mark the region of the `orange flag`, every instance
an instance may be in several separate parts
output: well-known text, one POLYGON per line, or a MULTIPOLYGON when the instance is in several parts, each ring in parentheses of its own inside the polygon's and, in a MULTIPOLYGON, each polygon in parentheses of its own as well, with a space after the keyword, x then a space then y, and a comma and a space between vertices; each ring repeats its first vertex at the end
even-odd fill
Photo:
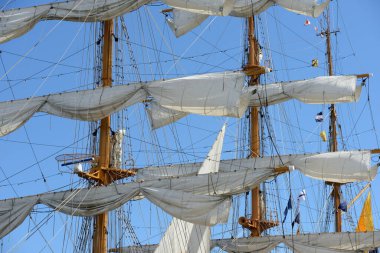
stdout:
POLYGON ((371 201, 371 196, 370 191, 369 193, 363 207, 362 212, 360 216, 356 230, 356 232, 361 232, 374 231, 374 226, 372 214, 371 201))

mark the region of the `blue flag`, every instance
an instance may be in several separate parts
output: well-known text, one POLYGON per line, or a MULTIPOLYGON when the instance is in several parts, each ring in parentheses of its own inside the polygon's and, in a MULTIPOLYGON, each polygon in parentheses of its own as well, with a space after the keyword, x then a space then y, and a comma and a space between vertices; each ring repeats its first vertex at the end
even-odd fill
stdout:
POLYGON ((318 122, 323 122, 324 118, 323 116, 323 112, 319 112, 315 117, 315 121, 318 122))
POLYGON ((340 203, 338 209, 342 210, 343 212, 347 212, 347 203, 348 202, 344 201, 340 203))
POLYGON ((291 195, 290 195, 287 205, 284 211, 284 218, 282 223, 284 223, 286 219, 288 212, 289 209, 292 209, 291 195))
POLYGON ((297 213, 297 214, 293 222, 292 223, 292 228, 293 228, 295 223, 301 224, 300 223, 300 213, 297 213))

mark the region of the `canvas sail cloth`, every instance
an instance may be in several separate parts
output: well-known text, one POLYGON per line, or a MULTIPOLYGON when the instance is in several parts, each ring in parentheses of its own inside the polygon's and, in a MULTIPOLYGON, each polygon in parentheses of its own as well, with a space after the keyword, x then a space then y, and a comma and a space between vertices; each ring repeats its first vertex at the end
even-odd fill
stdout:
MULTIPOLYGON (((73 0, 36 6, 10 10, 0 12, 0 43, 16 38, 24 34, 33 28, 35 24, 42 20, 60 20, 84 22, 92 22, 108 20, 135 10, 144 5, 152 2, 152 0, 73 0)), ((246 0, 215 0, 211 1, 205 0, 163 0, 167 4, 177 8, 185 12, 190 11, 192 15, 183 15, 179 14, 175 15, 174 21, 178 31, 183 34, 200 24, 209 15, 215 15, 250 16, 254 13, 256 14, 264 10, 276 2, 278 4, 289 10, 297 13, 317 17, 328 3, 328 1, 318 6, 313 0, 278 0, 274 1, 264 0, 255 0, 248 5, 246 0), (184 22, 183 16, 187 17, 184 22)))
POLYGON ((173 18, 167 19, 169 25, 177 37, 178 37, 190 31, 202 23, 209 15, 222 16, 249 17, 253 15, 257 15, 273 5, 277 4, 290 11, 307 16, 318 17, 329 3, 329 0, 326 1, 318 5, 315 0, 252 0, 248 1, 244 0, 217 0, 213 1, 203 0, 164 0, 165 3, 173 7, 174 7, 173 14, 173 18))
MULTIPOLYGON (((341 151, 337 152, 316 154, 296 155, 287 155, 268 157, 262 157, 245 159, 221 160, 219 172, 230 172, 244 170, 254 171, 259 179, 263 180, 275 174, 275 168, 286 166, 293 166, 305 175, 320 180, 339 183, 347 183, 361 181, 371 181, 376 177, 378 166, 371 166, 371 155, 370 151, 341 151)), ((185 164, 179 164, 164 166, 147 167, 138 171, 137 177, 139 181, 150 180, 157 178, 169 178, 184 175, 195 175, 201 166, 201 163, 189 163, 185 164)))
MULTIPOLYGON (((242 115, 248 106, 257 106, 272 105, 295 99, 305 103, 318 104, 349 102, 357 101, 360 98, 361 86, 356 86, 357 76, 325 76, 301 81, 286 82, 263 85, 247 88, 240 86, 238 82, 233 85, 234 79, 231 79, 230 87, 226 82, 223 86, 215 87, 213 83, 202 85, 172 87, 162 85, 162 90, 158 89, 159 93, 151 93, 153 97, 157 98, 148 109, 152 126, 155 129, 171 123, 191 113, 213 116, 233 116, 242 115), (206 104, 210 98, 214 99, 213 108, 206 104), (229 95, 225 94, 225 88, 230 90, 229 95), (162 95, 165 90, 167 92, 164 97, 158 95, 162 95), (236 103, 230 102, 234 99, 238 99, 236 103), (235 108, 234 110, 225 108, 235 108), (220 94, 215 92, 223 92, 220 94)), ((239 72, 234 72, 238 79, 239 72)))
POLYGON ((318 78, 297 82, 284 83, 279 84, 272 84, 261 87, 259 92, 244 87, 245 75, 242 71, 231 71, 227 72, 206 74, 174 79, 154 81, 145 83, 137 83, 126 85, 117 85, 110 87, 102 87, 97 89, 63 93, 12 101, 0 102, 0 136, 4 136, 21 126, 37 112, 43 112, 63 117, 94 122, 135 103, 145 101, 147 97, 152 99, 150 112, 152 127, 157 128, 175 121, 191 113, 210 116, 218 116, 241 117, 249 104, 254 104, 261 100, 261 96, 266 95, 267 104, 275 104, 293 98, 309 103, 333 103, 353 101, 357 99, 360 88, 356 86, 356 77, 338 76, 318 78), (271 89, 272 85, 278 88, 271 89), (268 90, 272 90, 269 95, 268 90))
POLYGON ((298 253, 308 252, 319 253, 357 252, 364 250, 368 250, 380 247, 380 231, 370 232, 364 233, 356 232, 330 233, 326 233, 286 236, 270 236, 256 237, 236 239, 228 239, 214 240, 213 243, 220 248, 228 252, 237 252, 235 253, 252 252, 267 253, 276 246, 281 243, 283 243, 289 248, 298 253))
MULTIPOLYGON (((210 252, 210 244, 211 234, 210 227, 191 223, 173 217, 171 222, 163 237, 154 252, 155 253, 177 252, 198 253, 203 253, 210 252)), ((197 174, 205 174, 214 173, 219 171, 219 165, 225 132, 226 125, 223 126, 216 139, 212 147, 197 174)))
MULTIPOLYGON (((224 251, 234 253, 246 253, 250 252, 261 253, 266 253, 270 252, 279 244, 283 243, 290 249, 297 253, 311 252, 316 253, 324 253, 359 252, 380 247, 380 231, 363 233, 359 232, 326 233, 299 235, 286 235, 284 239, 283 236, 268 236, 244 238, 226 239, 215 239, 211 241, 210 249, 218 247, 224 251)), ((151 253, 158 245, 143 245, 138 248, 134 246, 119 248, 113 252, 127 253, 138 252, 151 253)))
POLYGON ((92 22, 109 20, 128 12, 138 9, 139 7, 153 1, 151 0, 77 0, 75 1, 65 1, 18 9, 14 9, 0 12, 0 43, 2 43, 20 36, 24 34, 33 28, 35 24, 42 20, 60 20, 84 22, 92 22))
POLYGON ((174 217, 196 224, 208 226, 226 222, 228 218, 232 195, 244 193, 250 189, 259 185, 262 181, 255 171, 242 169, 241 171, 213 173, 193 176, 182 176, 174 178, 164 178, 137 183, 136 182, 83 189, 72 191, 65 191, 4 200, 0 201, 0 238, 4 236, 17 227, 27 216, 35 205, 40 204, 46 205, 57 211, 70 215, 91 216, 110 211, 122 205, 140 194, 144 196, 150 201, 155 204, 174 217))
POLYGON ((117 85, 110 87, 104 87, 91 90, 86 90, 56 94, 19 100, 4 102, 0 102, 0 136, 3 136, 15 130, 23 124, 37 112, 43 112, 63 117, 87 121, 95 121, 136 103, 144 100, 148 97, 152 97, 163 106, 181 111, 185 113, 194 113, 206 115, 240 117, 244 112, 247 106, 247 101, 243 102, 241 99, 242 95, 245 75, 241 72, 227 72, 207 74, 167 80, 153 81, 145 83, 136 83, 128 85, 117 85))

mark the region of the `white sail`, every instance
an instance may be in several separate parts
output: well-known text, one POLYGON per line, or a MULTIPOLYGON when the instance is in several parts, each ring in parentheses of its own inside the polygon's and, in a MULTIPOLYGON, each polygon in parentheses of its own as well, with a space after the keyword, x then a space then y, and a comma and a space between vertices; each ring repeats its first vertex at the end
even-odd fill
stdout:
MULTIPOLYGON (((174 217, 157 247, 154 253, 176 252, 201 253, 210 252, 210 244, 211 234, 210 227, 191 223, 174 217)), ((224 134, 226 130, 226 125, 224 124, 200 169, 199 168, 198 174, 206 174, 219 172, 219 165, 223 144, 224 134)))
MULTIPOLYGON (((149 200, 176 218, 194 223, 199 225, 191 225, 193 229, 203 231, 203 237, 207 235, 209 230, 206 226, 226 222, 228 217, 230 205, 230 195, 242 192, 259 183, 256 173, 250 173, 246 171, 227 173, 218 173, 218 163, 211 166, 207 163, 199 175, 195 176, 154 180, 137 183, 129 183, 69 191, 50 193, 26 197, 0 201, 0 238, 4 236, 17 227, 31 211, 36 204, 45 204, 57 211, 70 215, 91 216, 115 209, 140 194, 144 195, 149 200), (210 175, 211 171, 216 172, 210 175)), ((221 142, 224 136, 225 126, 224 126, 210 152, 211 155, 216 155, 216 159, 220 159, 221 142)), ((183 226, 189 227, 183 222, 183 226)))
POLYGON ((224 72, 186 77, 167 80, 154 81, 146 83, 138 83, 126 85, 117 85, 110 87, 48 95, 48 96, 37 97, 0 103, 0 136, 4 136, 18 128, 37 112, 44 112, 62 117, 90 121, 94 121, 99 120, 123 108, 144 100, 149 96, 153 97, 156 102, 165 107, 183 111, 185 113, 196 113, 205 115, 230 116, 237 117, 241 116, 247 106, 247 102, 243 103, 241 97, 244 80, 244 74, 241 72, 224 72), (198 95, 198 99, 193 98, 198 95))
POLYGON ((227 72, 207 74, 200 75, 181 78, 180 83, 174 79, 161 82, 154 82, 147 87, 149 93, 157 103, 166 108, 172 110, 203 115, 239 117, 243 115, 247 107, 247 102, 243 95, 244 89, 243 90, 245 75, 243 72, 238 71, 234 72, 227 72))
POLYGON ((198 26, 210 16, 205 14, 201 14, 185 11, 180 9, 174 8, 172 12, 172 18, 168 17, 167 18, 166 20, 170 28, 177 38, 185 34, 198 26))
POLYGON ((34 205, 39 204, 44 204, 49 206, 55 210, 71 215, 91 216, 112 210, 120 206, 139 194, 144 195, 147 199, 161 208, 173 216, 186 221, 201 225, 209 226, 226 222, 228 217, 230 204, 230 196, 245 192, 258 185, 269 176, 265 170, 260 172, 244 170, 234 172, 216 173, 193 176, 186 176, 174 178, 152 180, 138 183, 129 183, 71 191, 67 191, 37 195, 28 197, 4 200, 0 201, 0 237, 3 237, 19 225, 31 211, 34 205))
POLYGON ((289 248, 298 253, 305 252, 330 253, 347 252, 355 252, 374 249, 380 247, 380 234, 379 230, 374 232, 359 232, 325 233, 300 235, 276 236, 270 236, 233 239, 228 239, 214 240, 215 245, 228 252, 268 252, 280 243, 284 243, 289 248))
POLYGON ((275 83, 253 87, 249 87, 249 92, 253 93, 250 97, 249 105, 254 106, 271 105, 280 103, 292 99, 296 99, 304 103, 311 104, 322 104, 337 103, 357 101, 360 96, 361 90, 361 86, 356 84, 357 80, 357 76, 324 76, 301 81, 275 83))
MULTIPOLYGON (((169 226, 154 253, 178 252, 199 253, 205 253, 210 251, 210 244, 211 234, 210 227, 201 225, 193 224, 173 217, 173 218, 169 226)), ((214 173, 219 171, 219 165, 226 125, 224 124, 207 156, 197 174, 205 174, 214 173)))
POLYGON ((356 86, 356 76, 343 76, 323 77, 302 81, 273 84, 246 89, 244 85, 244 72, 236 71, 198 75, 187 77, 143 83, 139 83, 72 92, 63 93, 6 102, 0 102, 0 136, 4 136, 21 126, 37 112, 44 112, 62 117, 90 121, 98 120, 124 108, 143 101, 148 97, 152 98, 152 105, 149 109, 152 127, 159 127, 179 119, 190 113, 211 116, 220 116, 241 117, 249 104, 252 106, 271 105, 295 98, 307 103, 334 103, 354 101, 358 98, 361 89, 356 86))
POLYGON ((35 24, 42 20, 62 20, 84 22, 92 22, 108 20, 132 11, 137 9, 141 6, 151 2, 151 0, 82 0, 78 1, 69 1, 47 4, 25 8, 11 10, 0 12, 0 43, 2 43, 20 36, 24 34, 33 28, 35 24))
POLYGON ((303 158, 297 159, 292 161, 292 165, 293 165, 304 174, 310 177, 330 182, 342 183, 346 183, 358 181, 371 181, 376 177, 378 165, 371 166, 371 156, 370 151, 342 151, 338 152, 325 153, 307 156, 303 158))
MULTIPOLYGON (((42 20, 60 20, 84 22, 92 22, 108 20, 132 11, 137 9, 142 6, 153 1, 151 0, 82 0, 78 1, 70 1, 46 4, 42 5, 0 12, 0 43, 16 38, 24 34, 33 28, 35 24, 42 20)), ((199 22, 198 14, 209 15, 219 15, 248 16, 262 11, 275 3, 273 1, 263 0, 255 0, 252 4, 242 0, 235 1, 231 0, 217 0, 213 1, 201 0, 165 0, 164 2, 171 6, 181 9, 181 11, 195 13, 193 16, 184 14, 176 15, 174 22, 179 24, 184 23, 182 18, 186 16, 187 22, 193 24, 199 22)), ((300 1, 286 0, 276 0, 275 2, 289 10, 304 15, 317 17, 328 3, 328 1, 320 5, 315 4, 314 0, 304 0, 300 1)))
POLYGON ((230 197, 226 196, 222 196, 201 194, 193 194, 188 191, 174 190, 168 189, 168 185, 162 188, 144 187, 136 183, 126 183, 128 184, 113 185, 106 187, 98 187, 87 189, 80 189, 73 191, 66 191, 37 195, 21 198, 9 199, 0 201, 0 239, 20 225, 36 204, 43 204, 52 208, 56 211, 62 212, 69 215, 84 216, 91 216, 107 212, 116 209, 139 194, 143 195, 153 203, 157 205, 173 216, 196 224, 206 225, 210 226, 219 223, 223 223, 227 221, 230 203, 230 197))
MULTIPOLYGON (((203 115, 224 116, 241 116, 247 105, 252 106, 267 106, 285 102, 291 99, 296 99, 309 104, 319 104, 349 102, 357 101, 360 96, 361 90, 361 86, 356 85, 356 76, 324 76, 306 80, 277 83, 245 88, 229 87, 231 93, 229 97, 225 90, 227 86, 223 88, 219 88, 219 92, 223 92, 220 97, 212 96, 213 101, 209 101, 209 94, 214 94, 210 91, 217 92, 218 87, 214 87, 215 83, 210 83, 203 87, 197 86, 193 86, 191 94, 186 91, 192 88, 179 87, 177 91, 171 91, 166 95, 164 100, 158 102, 162 105, 149 108, 149 114, 154 116, 150 118, 151 123, 154 128, 160 127, 173 122, 185 116, 185 113, 194 113, 203 115), (231 97, 238 99, 234 104, 231 97)), ((229 85, 233 86, 233 79, 229 85)), ((168 86, 164 88, 170 89, 168 86)))
POLYGON ((228 0, 210 1, 213 2, 202 0, 193 0, 189 1, 179 0, 165 0, 166 3, 174 8, 173 19, 168 19, 169 24, 176 36, 178 37, 186 33, 199 25, 210 15, 223 16, 227 15, 239 17, 249 17, 260 13, 275 4, 279 5, 290 11, 307 16, 318 17, 323 11, 330 1, 328 0, 318 5, 315 0, 272 0, 274 1, 266 0, 254 0, 250 1, 242 0, 238 0, 232 1, 228 0))
POLYGON ((141 101, 146 97, 146 93, 141 88, 141 84, 130 85, 116 86, 104 88, 99 88, 92 90, 87 90, 50 95, 46 96, 0 103, 0 136, 3 136, 15 130, 23 124, 37 112, 44 112, 62 117, 91 121, 98 120, 116 111, 141 101))
POLYGON ((163 0, 167 5, 180 9, 196 13, 210 15, 216 15, 223 16, 230 15, 228 14, 232 11, 235 1, 236 0, 215 0, 211 1, 207 0, 163 0))
POLYGON ((224 124, 215 141, 212 147, 202 165, 198 172, 198 174, 205 174, 219 172, 220 161, 224 138, 225 133, 226 125, 224 124))
MULTIPOLYGON (((268 177, 275 174, 275 168, 286 166, 293 166, 305 175, 317 179, 330 182, 345 183, 361 181, 370 181, 374 179, 377 173, 377 165, 371 167, 371 158, 370 151, 341 151, 337 152, 316 154, 294 155, 284 155, 280 156, 251 158, 247 159, 223 160, 220 161, 220 172, 228 172, 244 170, 251 170, 268 177)), ((167 166, 149 167, 139 170, 137 176, 139 180, 150 180, 156 178, 175 177, 181 175, 195 175, 201 166, 201 163, 191 163, 187 164, 179 164, 167 166)))
POLYGON ((156 129, 167 125, 177 121, 178 120, 188 115, 190 113, 173 110, 160 106, 157 102, 153 101, 151 101, 148 108, 147 109, 147 113, 148 113, 152 129, 156 129))
POLYGON ((210 228, 206 226, 197 225, 177 219, 178 218, 173 218, 169 226, 157 247, 154 252, 155 253, 179 252, 196 253, 203 253, 210 252, 210 228))

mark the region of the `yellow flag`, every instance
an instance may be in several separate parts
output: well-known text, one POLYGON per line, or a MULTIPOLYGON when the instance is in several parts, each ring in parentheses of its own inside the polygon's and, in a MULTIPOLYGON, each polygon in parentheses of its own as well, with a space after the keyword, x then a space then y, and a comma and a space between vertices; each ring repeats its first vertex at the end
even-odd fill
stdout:
POLYGON ((320 136, 323 142, 326 142, 327 140, 326 132, 324 130, 320 132, 320 136))
POLYGON ((369 193, 363 207, 362 212, 357 225, 356 232, 361 232, 374 231, 374 226, 372 214, 371 201, 371 196, 370 191, 369 193))

